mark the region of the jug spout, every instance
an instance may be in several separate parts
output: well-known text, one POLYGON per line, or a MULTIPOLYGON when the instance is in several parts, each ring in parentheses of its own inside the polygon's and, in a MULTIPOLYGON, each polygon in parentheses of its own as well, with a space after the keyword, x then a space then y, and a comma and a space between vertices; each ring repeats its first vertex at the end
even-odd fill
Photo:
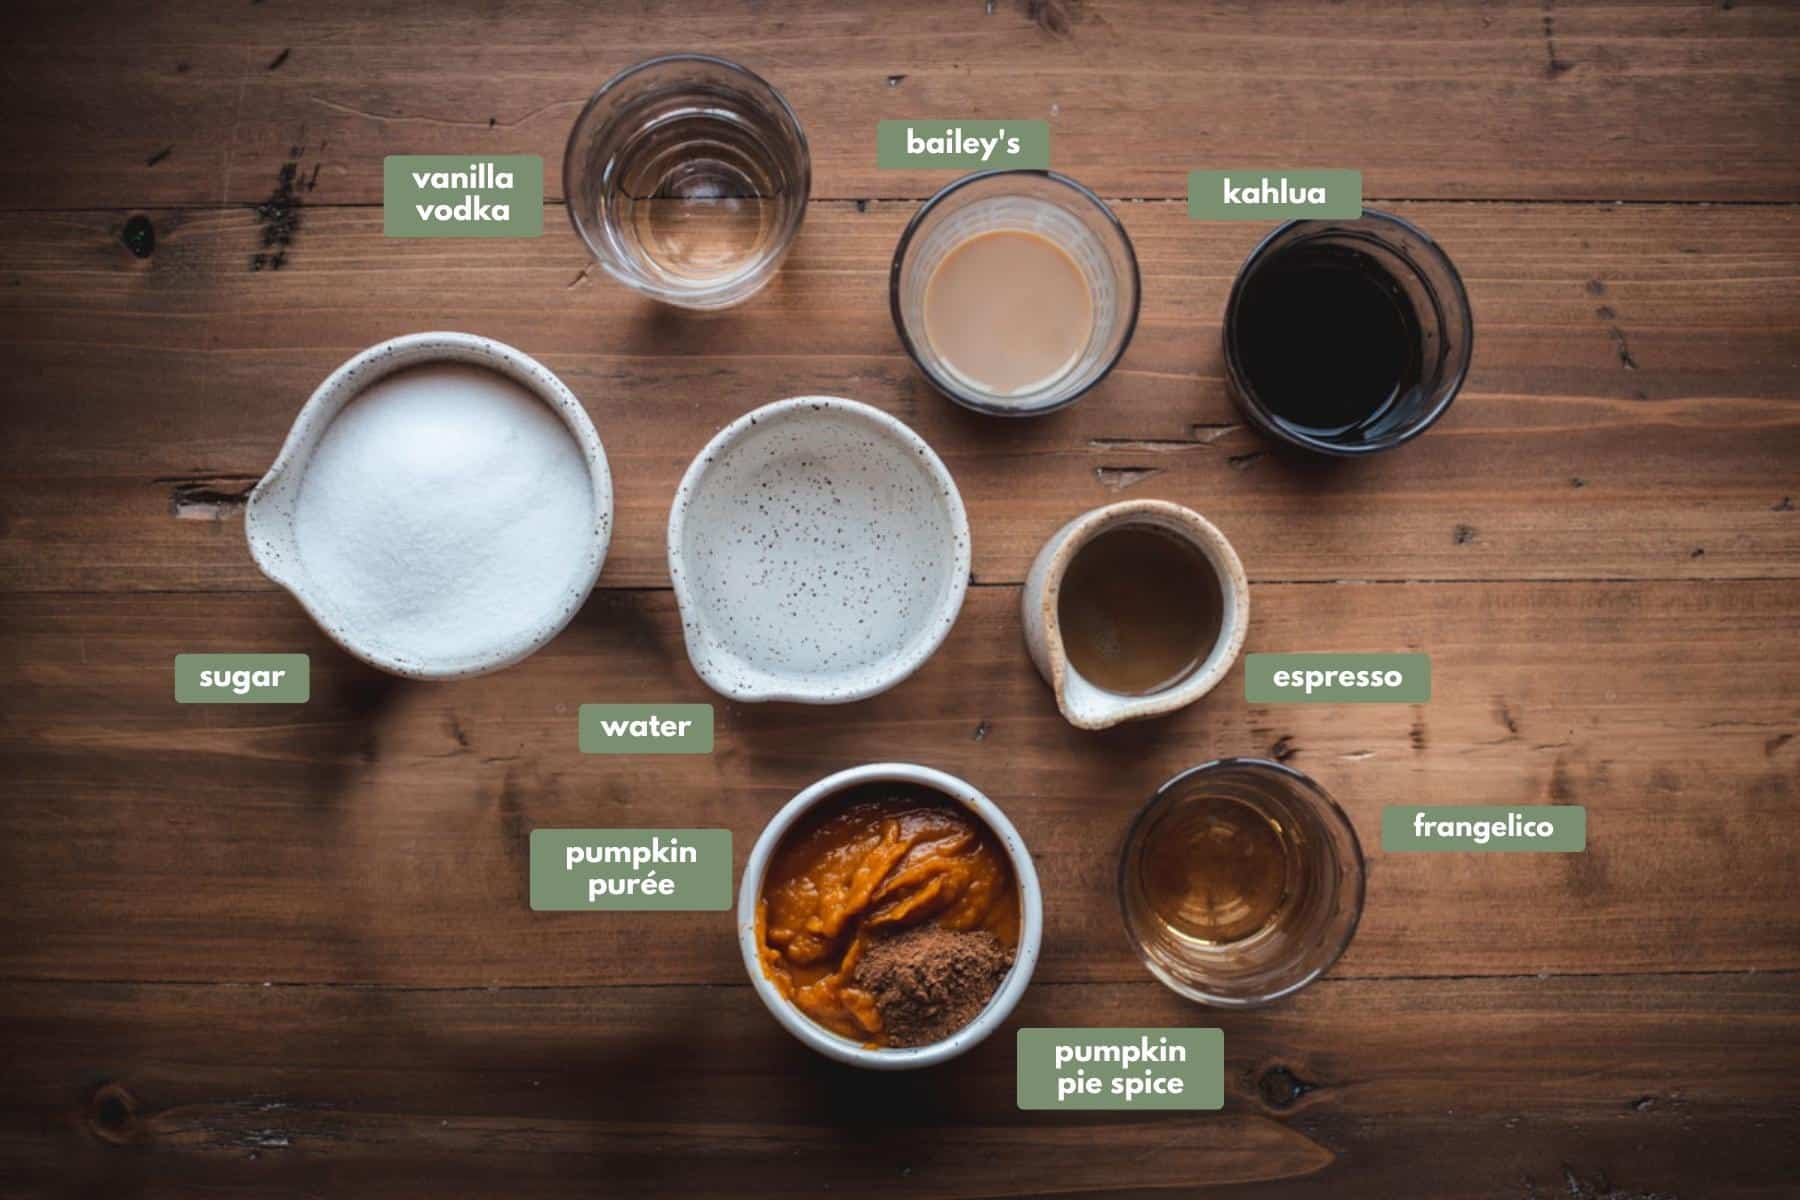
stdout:
POLYGON ((1054 688, 1059 709, 1070 723, 1078 728, 1090 730, 1105 729, 1129 719, 1134 715, 1134 699, 1107 692, 1094 686, 1068 666, 1066 658, 1054 688))

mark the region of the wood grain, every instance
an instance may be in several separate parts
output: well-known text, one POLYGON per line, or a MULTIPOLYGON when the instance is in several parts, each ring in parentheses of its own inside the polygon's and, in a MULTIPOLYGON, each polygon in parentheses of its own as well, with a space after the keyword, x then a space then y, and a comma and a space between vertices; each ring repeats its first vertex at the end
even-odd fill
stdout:
MULTIPOLYGON (((574 1191, 692 1196, 859 1194, 907 1197, 1184 1194, 1319 1197, 1359 1194, 1444 1200, 1582 1196, 1606 1175, 1629 1197, 1676 1194, 1724 1198, 1770 1195, 1769 1174, 1800 1169, 1790 1080, 1767 1052, 1795 1040, 1795 977, 1751 974, 1607 980, 1326 980, 1276 1011, 1216 1015, 1227 1035, 1226 1113, 1050 1114, 1016 1111, 1010 1038, 998 1036, 946 1067, 901 1077, 854 1072, 777 1036, 748 986, 410 990, 316 986, 24 985, 9 1004, 20 1041, 9 1070, 10 1108, 0 1112, 0 1148, 36 1190, 185 1197, 203 1189, 242 1194, 342 1194, 349 1179, 382 1196, 566 1195, 574 1191), (65 1018, 72 1004, 87 1016, 78 1031, 65 1018)), ((1188 1024, 1194 1010, 1148 982, 1033 987, 1019 1010, 1024 1025, 1188 1024)))
POLYGON ((533 914, 527 907, 526 840, 531 827, 699 825, 732 829, 739 864, 774 809, 812 780, 860 761, 920 761, 969 778, 1009 811, 1032 849, 1049 900, 1041 979, 1127 981, 1143 977, 1117 926, 1115 851, 1130 816, 1159 783, 1182 768, 1226 754, 1282 754, 1340 798, 1372 855, 1366 920, 1339 971, 1356 976, 1800 969, 1800 911, 1766 895, 1800 855, 1791 815, 1800 775, 1800 648, 1791 637, 1791 586, 1764 584, 1263 585, 1255 592, 1250 652, 1308 646, 1429 651, 1437 684, 1428 706, 1247 707, 1237 670, 1207 700, 1167 720, 1074 737, 1022 651, 1015 587, 974 588, 950 641, 917 676, 885 696, 838 711, 719 703, 687 665, 669 592, 604 593, 546 650, 500 675, 431 687, 384 678, 335 652, 285 595, 15 596, 0 603, 13 655, 0 687, 25 702, 6 719, 0 862, 18 883, 24 918, 44 936, 9 940, 0 977, 139 980, 352 981, 416 986, 739 981, 733 922, 716 914, 533 914), (1389 803, 1585 804, 1591 845, 1582 856, 1378 855, 1379 812, 1389 803), (168 696, 168 665, 178 651, 305 650, 315 663, 313 700, 302 708, 178 707, 168 696), (645 698, 718 703, 716 751, 706 758, 584 758, 574 751, 579 702, 645 698))
POLYGON ((564 0, 29 4, 10 12, 0 160, 0 351, 7 363, 0 473, 0 1194, 30 1196, 1044 1195, 1619 1200, 1786 1197, 1800 1171, 1800 831, 1800 599, 1800 9, 1757 3, 1197 4, 1160 0, 965 0, 928 5, 564 0), (315 384, 373 341, 426 328, 470 329, 514 343, 553 367, 586 402, 612 458, 620 511, 601 590, 546 650, 497 676, 432 687, 382 677, 339 652, 247 559, 240 506, 315 384), (808 1053, 759 1008, 724 914, 531 914, 526 901, 528 832, 539 825, 728 827, 739 863, 777 804, 829 770, 880 759, 920 760, 967 777, 1003 804, 1032 848, 1048 901, 1045 955, 1013 1023, 966 1058, 919 1076, 860 1075, 808 1053), (955 472, 974 523, 975 585, 949 642, 915 677, 878 699, 827 711, 724 703, 688 667, 660 547, 675 479, 710 433, 754 404, 808 390, 863 398, 912 423, 955 472), (1262 227, 1190 222, 1180 201, 1192 167, 1359 166, 1367 193, 1437 236, 1463 270, 1479 331, 1470 381, 1441 426, 1404 451, 1335 470, 1282 458, 1240 426, 1221 380, 1219 317, 1232 276, 1262 227), (887 265, 902 224, 946 175, 875 170, 875 120, 959 115, 1050 120, 1057 165, 1109 197, 1134 239, 1146 282, 1140 329, 1118 372, 1072 411, 1027 424, 979 420, 933 394, 901 352, 886 310, 887 265), (1424 706, 1247 706, 1238 674, 1184 713, 1090 738, 1068 729, 1022 651, 1016 587, 1041 540, 1075 512, 1125 495, 1171 498, 1207 512, 1235 542, 1255 582, 1250 650, 1425 650, 1435 693, 1424 706), (814 151, 814 203, 776 284, 744 308, 701 319, 644 304, 594 271, 556 205, 563 135, 596 83, 645 55, 697 46, 762 70, 798 107, 814 151), (1349 954, 1315 987, 1253 1014, 1194 1009, 1150 981, 1119 933, 1112 878, 1118 840, 1141 799, 1177 769, 1226 753, 1279 756, 1339 797, 1369 850, 1369 907, 1349 954), (1228 1056, 1224 1112, 1079 1117, 1016 1110, 1011 1035, 1013 1025, 1222 1025, 1228 1056), (538 153, 549 181, 544 237, 512 242, 384 240, 379 225, 383 154, 538 153), (1376 843, 1383 806, 1420 803, 1584 804, 1591 838, 1584 855, 1384 855, 1376 843), (718 753, 698 759, 586 758, 575 750, 579 703, 651 698, 715 703, 718 753), (177 706, 168 689, 173 654, 213 649, 310 653, 314 699, 295 709, 177 706), (267 201, 291 168, 300 207, 278 268, 263 243, 267 201))
POLYGON ((1363 170, 1367 196, 1472 199, 1800 200, 1800 154, 1792 100, 1800 80, 1791 52, 1800 14, 1783 4, 1561 4, 1533 0, 1442 6, 1308 2, 1248 7, 1117 0, 972 0, 924 6, 659 2, 601 11, 578 0, 528 5, 411 5, 376 12, 347 6, 161 4, 148 9, 115 1, 101 5, 30 4, 17 24, 7 110, 16 116, 0 136, 0 208, 259 203, 298 146, 323 157, 317 198, 332 203, 379 203, 381 157, 398 153, 538 153, 555 196, 565 138, 579 106, 613 72, 654 54, 700 48, 762 71, 795 106, 813 148, 815 196, 844 199, 925 195, 951 175, 876 170, 873 123, 882 118, 962 116, 1048 120, 1055 162, 1107 196, 1182 197, 1190 168, 1343 165, 1363 170), (39 171, 33 151, 42 146, 81 147, 54 173, 39 171))
POLYGON ((158 214, 158 250, 140 261, 119 244, 117 212, 11 217, 18 235, 0 240, 1 302, 8 356, 21 366, 0 467, 0 511, 18 536, 0 541, 0 586, 38 590, 238 589, 267 586, 244 550, 237 499, 269 465, 305 397, 338 363, 375 340, 425 328, 467 328, 525 348, 559 373, 586 403, 612 459, 619 513, 602 587, 666 586, 666 510, 681 472, 710 434, 755 403, 813 391, 874 402, 913 424, 945 457, 970 508, 977 579, 1018 582, 1041 542, 1075 511, 1127 495, 1172 498, 1207 513, 1233 539, 1255 580, 1790 577, 1800 571, 1800 388, 1800 209, 1413 204, 1398 207, 1443 241, 1466 276, 1479 331, 1472 375, 1454 407, 1424 441, 1373 461, 1333 466, 1285 460, 1239 424, 1223 381, 1219 325, 1229 282, 1261 227, 1190 222, 1179 204, 1121 204, 1145 273, 1144 309, 1133 345, 1111 379, 1063 415, 1008 423, 965 413, 934 393, 901 351, 886 307, 887 265, 912 204, 814 204, 794 256, 766 294, 722 316, 683 320, 590 272, 581 246, 546 212, 546 237, 531 242, 386 241, 373 210, 308 210, 285 269, 252 271, 257 221, 247 212, 158 214))

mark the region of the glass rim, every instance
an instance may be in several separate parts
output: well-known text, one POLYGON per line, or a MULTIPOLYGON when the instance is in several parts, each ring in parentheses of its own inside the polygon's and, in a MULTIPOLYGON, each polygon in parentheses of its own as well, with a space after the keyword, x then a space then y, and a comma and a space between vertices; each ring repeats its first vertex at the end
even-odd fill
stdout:
POLYGON ((1239 267, 1226 299, 1221 330, 1226 371, 1233 390, 1254 412, 1255 424, 1263 433, 1303 449, 1334 457, 1359 457, 1396 448, 1421 435, 1441 418, 1461 392, 1473 358, 1474 332, 1471 305, 1463 279, 1453 260, 1427 232, 1411 221, 1381 209, 1364 207, 1359 218, 1303 218, 1284 221, 1260 239, 1239 267), (1427 256, 1447 274, 1453 306, 1459 313, 1463 350, 1441 398, 1409 430, 1371 443, 1338 443, 1307 434, 1273 418, 1251 388, 1236 355, 1232 334, 1246 281, 1252 272, 1296 228, 1309 225, 1348 226, 1360 219, 1398 228, 1418 239, 1427 256))
POLYGON ((1027 418, 1050 414, 1072 405, 1110 375, 1132 341, 1139 318, 1142 293, 1141 273, 1133 242, 1120 219, 1097 193, 1070 177, 1048 169, 1004 168, 967 174, 941 187, 916 210, 901 234, 891 261, 889 295, 891 316, 904 350, 913 364, 942 394, 966 408, 993 416, 1027 418), (1119 345, 1091 381, 1053 404, 1024 408, 1001 405, 975 394, 925 364, 903 318, 900 297, 901 273, 905 255, 927 215, 938 205, 966 187, 1011 176, 1028 176, 1048 180, 1077 194, 1103 215, 1124 246, 1132 288, 1132 301, 1119 345))
MULTIPOLYGON (((563 206, 575 233, 598 265, 620 282, 660 300, 679 305, 692 305, 692 297, 687 293, 670 289, 653 280, 624 276, 612 262, 612 249, 597 244, 578 216, 572 196, 576 190, 574 175, 577 139, 593 111, 620 85, 639 74, 674 64, 699 64, 719 68, 744 78, 770 96, 798 146, 802 188, 798 213, 783 237, 784 244, 791 242, 804 219, 806 203, 810 202, 812 172, 810 146, 796 111, 781 91, 755 71, 736 62, 714 55, 697 52, 675 52, 651 57, 622 68, 600 84, 578 112, 565 141, 562 169, 563 206)), ((743 276, 727 282, 737 284, 743 276)))
POLYGON ((1121 919, 1128 942, 1151 975, 1170 990, 1191 1001, 1219 1008, 1250 1009, 1272 1004, 1310 985, 1334 966, 1348 948, 1360 924, 1366 897, 1366 858, 1354 826, 1340 804, 1318 782, 1305 773, 1274 760, 1244 756, 1231 756, 1208 761, 1180 771, 1160 785, 1132 818, 1120 848, 1116 882, 1121 919), (1347 835, 1354 872, 1354 906, 1340 938, 1320 964, 1276 991, 1248 996, 1229 996, 1207 991, 1172 975, 1147 954, 1143 940, 1133 928, 1126 905, 1128 860, 1127 852, 1148 818, 1175 790, 1196 776, 1217 774, 1226 771, 1245 771, 1275 774, 1297 785, 1299 791, 1314 802, 1327 824, 1334 824, 1347 835))

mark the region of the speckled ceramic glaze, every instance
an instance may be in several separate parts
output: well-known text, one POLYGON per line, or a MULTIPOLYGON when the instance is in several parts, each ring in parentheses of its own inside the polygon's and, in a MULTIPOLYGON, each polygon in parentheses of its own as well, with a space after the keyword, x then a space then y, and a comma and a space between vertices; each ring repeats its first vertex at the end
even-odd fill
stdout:
POLYGON ((1192 703, 1211 691, 1222 680, 1240 654, 1248 632, 1249 594, 1246 572, 1232 547, 1216 527, 1192 510, 1163 500, 1124 501, 1089 511, 1069 522, 1048 540, 1033 562, 1021 597, 1026 642, 1032 659, 1054 691, 1060 711, 1070 723, 1082 729, 1099 730, 1130 720, 1162 715, 1192 703), (1153 525, 1186 539, 1206 557, 1220 581, 1223 601, 1221 633, 1211 652, 1198 669, 1169 688, 1145 695, 1125 695, 1100 689, 1074 671, 1064 650, 1058 615, 1060 589, 1066 570, 1077 552, 1102 531, 1126 525, 1153 525))
POLYGON ((935 1065, 964 1053, 985 1039, 1010 1016, 1031 980, 1041 949, 1043 925, 1042 891, 1032 856, 1017 830, 996 803, 962 779, 928 767, 899 763, 879 763, 850 768, 820 780, 800 792, 771 819, 751 850, 742 875, 737 908, 738 943, 753 988, 773 1016, 792 1035, 821 1054, 851 1065, 878 1070, 908 1070, 935 1065), (779 992, 762 967, 757 927, 757 911, 770 861, 788 833, 818 805, 854 786, 888 781, 933 790, 960 805, 991 830, 1009 858, 1020 894, 1020 929, 1013 964, 991 1000, 975 1019, 943 1040, 923 1046, 871 1048, 817 1024, 779 992))
POLYGON ((928 445, 903 423, 870 406, 839 398, 811 396, 778 401, 747 414, 720 432, 692 462, 675 496, 668 528, 669 565, 690 658, 703 681, 721 694, 743 701, 849 702, 885 691, 915 671, 943 642, 963 603, 970 566, 970 535, 962 502, 949 472, 928 445))
POLYGON ((423 679, 449 679, 482 674, 516 663, 540 648, 565 627, 587 598, 599 574, 609 544, 613 510, 610 474, 601 441, 580 402, 553 373, 525 354, 500 342, 460 332, 427 332, 404 336, 373 346, 348 360, 321 383, 301 410, 273 466, 252 491, 245 514, 250 553, 266 576, 292 593, 315 622, 343 648, 369 664, 401 676, 423 679), (450 661, 428 661, 395 655, 364 631, 350 626, 309 579, 296 544, 294 517, 307 465, 327 428, 342 409, 371 384, 402 369, 433 363, 458 363, 485 367, 519 384, 540 398, 566 424, 587 464, 593 492, 594 533, 569 587, 561 594, 520 598, 542 610, 525 631, 450 661))

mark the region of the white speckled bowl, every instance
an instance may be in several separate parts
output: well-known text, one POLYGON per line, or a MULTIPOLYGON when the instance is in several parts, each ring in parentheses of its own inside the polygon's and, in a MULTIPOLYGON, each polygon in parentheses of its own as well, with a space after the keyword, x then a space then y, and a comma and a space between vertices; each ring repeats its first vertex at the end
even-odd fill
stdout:
POLYGON ((694 459, 676 492, 668 527, 668 558, 690 659, 702 679, 717 692, 737 700, 843 703, 876 695, 906 678, 929 658, 950 630, 964 600, 970 567, 970 532, 959 493, 945 465, 920 437, 900 421, 870 406, 840 398, 807 395, 756 408, 721 431, 694 459))
POLYGON ((905 1070, 935 1065, 964 1053, 982 1041, 1008 1019, 1029 984, 1040 952, 1043 928, 1042 891, 1032 858, 1016 828, 993 801, 962 779, 928 767, 899 763, 877 763, 846 769, 813 783, 788 802, 770 821, 753 846, 742 875, 737 910, 739 947, 755 992, 785 1030, 819 1053, 850 1065, 879 1070, 905 1070), (770 860, 789 831, 817 805, 852 787, 883 781, 910 785, 940 793, 965 808, 992 831, 1009 858, 1019 890, 1020 928, 1013 964, 985 1008, 971 1022, 937 1043, 907 1048, 871 1048, 819 1025, 783 996, 763 970, 758 944, 757 913, 770 860))
POLYGON ((609 543, 613 512, 610 475, 603 446, 582 404, 552 372, 522 352, 492 339, 456 332, 426 332, 399 337, 368 348, 345 362, 323 381, 301 409, 274 464, 252 492, 246 510, 246 531, 252 556, 265 575, 292 593, 311 618, 346 651, 375 667, 412 679, 449 679, 482 674, 516 663, 540 648, 565 627, 586 600, 600 572, 609 543), (585 460, 593 492, 594 531, 581 560, 571 566, 568 586, 558 594, 527 598, 543 610, 523 633, 504 638, 471 654, 448 660, 426 660, 395 653, 369 632, 349 625, 309 579, 295 539, 294 514, 308 463, 321 438, 339 412, 371 384, 404 368, 445 362, 483 366, 519 384, 539 397, 566 425, 585 460))

